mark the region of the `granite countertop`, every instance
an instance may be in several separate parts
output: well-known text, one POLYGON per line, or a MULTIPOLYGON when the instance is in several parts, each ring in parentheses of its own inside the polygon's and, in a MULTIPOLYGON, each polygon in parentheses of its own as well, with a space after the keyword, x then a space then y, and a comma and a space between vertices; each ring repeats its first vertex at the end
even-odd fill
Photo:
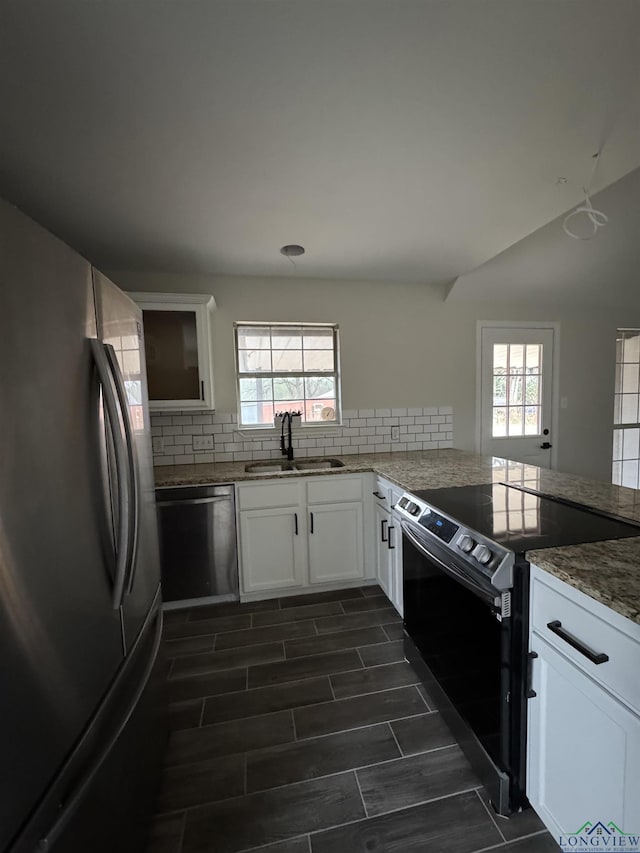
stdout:
MULTIPOLYGON (((337 476, 352 473, 375 472, 408 491, 422 489, 504 482, 514 485, 523 485, 544 493, 566 498, 640 522, 640 491, 507 460, 451 449, 343 456, 345 467, 318 471, 251 474, 244 471, 246 462, 170 466, 156 467, 156 486, 198 485, 325 475, 337 476)), ((527 555, 530 561, 640 625, 640 536, 636 538, 533 551, 527 555)))

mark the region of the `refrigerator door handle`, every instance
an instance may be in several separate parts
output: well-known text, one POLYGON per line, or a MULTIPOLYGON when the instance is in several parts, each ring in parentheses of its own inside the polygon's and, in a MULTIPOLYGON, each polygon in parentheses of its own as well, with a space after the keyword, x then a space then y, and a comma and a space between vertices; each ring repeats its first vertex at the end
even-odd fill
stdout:
POLYGON ((122 375, 115 350, 112 345, 104 343, 104 346, 114 382, 124 428, 127 454, 129 483, 131 498, 128 523, 129 533, 127 553, 127 562, 125 582, 125 593, 130 593, 133 586, 139 529, 139 486, 133 432, 129 411, 129 405, 122 375))
POLYGON ((116 730, 108 741, 102 748, 91 768, 70 793, 65 802, 55 822, 44 837, 40 839, 37 849, 37 853, 44 853, 51 849, 74 815, 81 804, 85 794, 125 729, 143 694, 152 675, 162 639, 163 618, 161 609, 159 609, 154 632, 153 646, 149 660, 135 692, 116 730))
POLYGON ((119 421, 118 403, 111 379, 111 370, 103 344, 98 339, 89 339, 103 395, 103 399, 112 436, 117 477, 117 491, 118 513, 115 548, 116 552, 116 567, 113 580, 112 605, 115 610, 119 608, 123 599, 129 551, 130 499, 129 466, 127 449, 118 425, 119 421))

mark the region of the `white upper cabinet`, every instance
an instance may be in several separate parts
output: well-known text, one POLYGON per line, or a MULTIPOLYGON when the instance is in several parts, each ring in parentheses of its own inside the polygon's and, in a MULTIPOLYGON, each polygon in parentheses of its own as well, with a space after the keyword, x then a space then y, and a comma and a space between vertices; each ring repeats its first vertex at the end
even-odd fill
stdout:
POLYGON ((213 296, 202 294, 149 293, 138 292, 129 294, 142 308, 150 410, 205 410, 214 408, 213 381, 210 335, 210 313, 216 307, 213 296))

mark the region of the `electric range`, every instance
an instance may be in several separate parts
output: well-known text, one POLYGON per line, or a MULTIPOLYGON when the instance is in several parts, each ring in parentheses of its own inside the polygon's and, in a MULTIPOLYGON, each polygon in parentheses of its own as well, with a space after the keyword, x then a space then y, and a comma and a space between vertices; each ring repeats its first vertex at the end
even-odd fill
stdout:
POLYGON ((497 813, 507 815, 526 807, 526 725, 528 696, 529 566, 525 555, 529 551, 574 544, 640 536, 640 525, 565 499, 559 499, 522 486, 494 483, 408 492, 394 505, 403 529, 403 576, 405 653, 422 677, 428 692, 458 738, 459 743, 484 782, 497 813))

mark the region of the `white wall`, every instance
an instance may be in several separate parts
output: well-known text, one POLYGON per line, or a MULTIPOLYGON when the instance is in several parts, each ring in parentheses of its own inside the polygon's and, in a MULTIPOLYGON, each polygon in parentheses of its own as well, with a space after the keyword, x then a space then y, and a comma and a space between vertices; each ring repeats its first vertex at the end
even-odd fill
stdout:
POLYGON ((568 408, 560 410, 559 435, 551 437, 558 447, 558 469, 604 480, 610 479, 614 362, 616 327, 640 324, 640 316, 629 317, 629 311, 547 305, 497 304, 482 302, 443 302, 444 291, 421 285, 293 278, 270 278, 111 272, 112 279, 126 290, 212 293, 217 303, 213 327, 214 374, 217 410, 230 413, 236 410, 232 323, 236 321, 281 321, 332 322, 340 325, 343 407, 349 409, 403 406, 453 405, 454 415, 454 447, 475 450, 476 320, 544 320, 560 322, 560 396, 568 397, 568 408))

